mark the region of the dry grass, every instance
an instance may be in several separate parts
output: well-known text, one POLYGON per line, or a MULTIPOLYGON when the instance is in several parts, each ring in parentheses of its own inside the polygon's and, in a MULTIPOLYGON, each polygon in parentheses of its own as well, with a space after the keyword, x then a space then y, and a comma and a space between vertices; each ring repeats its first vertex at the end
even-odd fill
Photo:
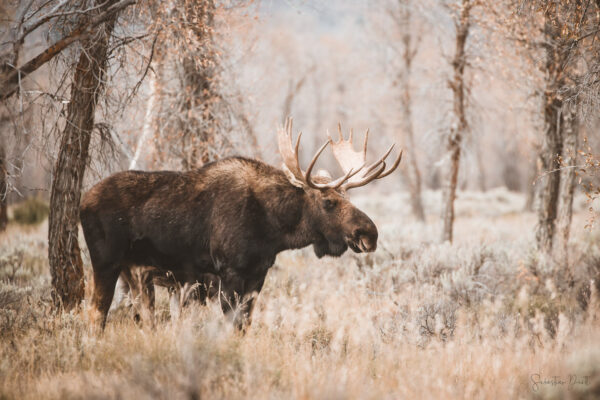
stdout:
POLYGON ((237 336, 216 305, 187 308, 179 321, 169 320, 166 293, 159 291, 157 328, 152 330, 138 328, 124 312, 111 315, 104 336, 91 335, 81 314, 53 316, 49 305, 50 281, 45 258, 45 226, 33 229, 12 226, 0 238, 0 398, 372 398, 598 398, 600 394, 600 301, 595 283, 600 282, 600 251, 597 231, 583 231, 586 214, 577 214, 570 259, 576 282, 569 286, 561 262, 541 259, 532 249, 533 214, 521 213, 522 197, 496 191, 486 194, 460 194, 456 235, 459 240, 453 246, 437 243, 439 229, 435 224, 414 223, 394 196, 378 203, 362 197, 356 201, 373 216, 380 228, 380 246, 376 254, 317 260, 309 249, 281 254, 270 273, 257 305, 253 326, 245 337, 237 336), (547 265, 556 265, 556 273, 547 273, 547 265), (568 384, 574 374, 578 382, 568 384))

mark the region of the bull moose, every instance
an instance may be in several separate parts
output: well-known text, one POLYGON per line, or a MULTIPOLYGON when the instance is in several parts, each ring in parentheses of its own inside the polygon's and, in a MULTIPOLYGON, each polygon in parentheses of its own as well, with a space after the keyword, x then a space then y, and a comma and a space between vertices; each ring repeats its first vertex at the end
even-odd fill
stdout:
MULTIPOLYGON (((298 157, 301 134, 292 143, 292 122, 289 118, 278 131, 278 146, 283 161, 282 170, 257 160, 239 157, 225 158, 189 172, 159 171, 154 172, 128 171, 116 173, 96 184, 83 197, 80 210, 80 219, 92 262, 94 283, 91 310, 93 321, 103 329, 119 275, 131 277, 137 268, 171 274, 177 282, 193 282, 206 275, 219 278, 221 304, 225 312, 233 310, 234 325, 241 330, 249 324, 256 294, 260 292, 268 270, 274 263, 277 254, 288 249, 297 249, 312 245, 317 257, 342 255, 349 247, 356 253, 376 251, 378 235, 377 227, 367 215, 352 205, 345 192, 389 175, 399 166, 402 151, 387 171, 385 162, 394 145, 375 162, 366 166, 368 130, 361 151, 355 151, 351 134, 345 139, 338 124, 339 140, 329 138, 314 155, 305 172, 300 168, 298 157), (334 180, 322 173, 312 174, 315 163, 329 143, 344 175, 334 180)), ((141 295, 154 296, 153 290, 142 290, 141 295)), ((152 285, 149 280, 141 286, 152 285)))

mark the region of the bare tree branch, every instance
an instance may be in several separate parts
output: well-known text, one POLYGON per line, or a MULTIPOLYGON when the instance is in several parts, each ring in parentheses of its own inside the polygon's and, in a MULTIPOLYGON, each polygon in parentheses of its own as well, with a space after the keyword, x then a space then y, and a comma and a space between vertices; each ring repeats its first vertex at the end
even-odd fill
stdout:
POLYGON ((13 95, 19 88, 19 82, 33 72, 52 59, 70 45, 75 42, 89 37, 92 33, 91 29, 111 18, 114 14, 131 5, 136 3, 136 0, 124 0, 109 7, 103 12, 83 23, 57 42, 52 45, 22 66, 17 68, 12 65, 9 72, 5 73, 0 79, 0 100, 3 100, 13 95))

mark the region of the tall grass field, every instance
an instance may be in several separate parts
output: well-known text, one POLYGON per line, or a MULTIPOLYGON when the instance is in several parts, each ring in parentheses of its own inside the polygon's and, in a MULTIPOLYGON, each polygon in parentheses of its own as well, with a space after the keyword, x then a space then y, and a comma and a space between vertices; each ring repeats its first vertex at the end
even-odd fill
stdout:
MULTIPOLYGON (((426 193, 427 223, 416 222, 409 214, 408 199, 403 196, 356 197, 353 201, 373 218, 380 232, 377 252, 363 256, 348 252, 343 257, 316 259, 311 248, 281 253, 269 273, 253 316, 253 324, 245 335, 237 334, 216 303, 188 306, 178 318, 170 318, 167 290, 158 288, 155 329, 137 325, 127 307, 111 312, 104 334, 93 333, 86 320, 86 305, 71 314, 53 314, 50 299, 51 286, 47 260, 47 223, 36 226, 12 224, 0 237, 0 399, 478 399, 600 399, 600 230, 584 227, 589 216, 584 200, 577 200, 568 258, 543 258, 535 249, 533 237, 536 215, 523 211, 525 200, 521 195, 498 188, 485 193, 461 192, 458 197, 454 244, 439 244, 439 193, 426 193)), ((86 299, 90 299, 91 266, 86 258, 86 299)))

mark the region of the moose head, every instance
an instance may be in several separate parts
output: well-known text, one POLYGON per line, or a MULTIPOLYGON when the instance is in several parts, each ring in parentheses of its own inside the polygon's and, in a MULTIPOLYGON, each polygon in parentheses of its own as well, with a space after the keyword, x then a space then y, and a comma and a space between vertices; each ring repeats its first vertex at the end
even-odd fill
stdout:
POLYGON ((345 252, 349 246, 355 253, 376 251, 378 232, 372 220, 350 202, 347 196, 348 190, 366 185, 371 182, 391 174, 399 166, 402 156, 402 150, 390 168, 386 170, 386 160, 394 148, 394 144, 376 161, 367 166, 366 158, 369 130, 366 131, 362 150, 356 151, 353 144, 353 133, 351 129, 348 139, 344 138, 340 124, 338 124, 338 140, 334 141, 328 133, 328 139, 315 154, 304 172, 301 168, 298 155, 301 136, 300 131, 294 146, 292 138, 292 119, 288 118, 284 126, 278 130, 278 144, 283 163, 283 169, 290 183, 305 192, 307 213, 313 226, 314 241, 313 246, 315 253, 319 258, 325 255, 339 256, 345 252), (345 175, 333 180, 328 172, 320 172, 313 177, 312 173, 317 160, 328 145, 331 145, 334 156, 345 175))

